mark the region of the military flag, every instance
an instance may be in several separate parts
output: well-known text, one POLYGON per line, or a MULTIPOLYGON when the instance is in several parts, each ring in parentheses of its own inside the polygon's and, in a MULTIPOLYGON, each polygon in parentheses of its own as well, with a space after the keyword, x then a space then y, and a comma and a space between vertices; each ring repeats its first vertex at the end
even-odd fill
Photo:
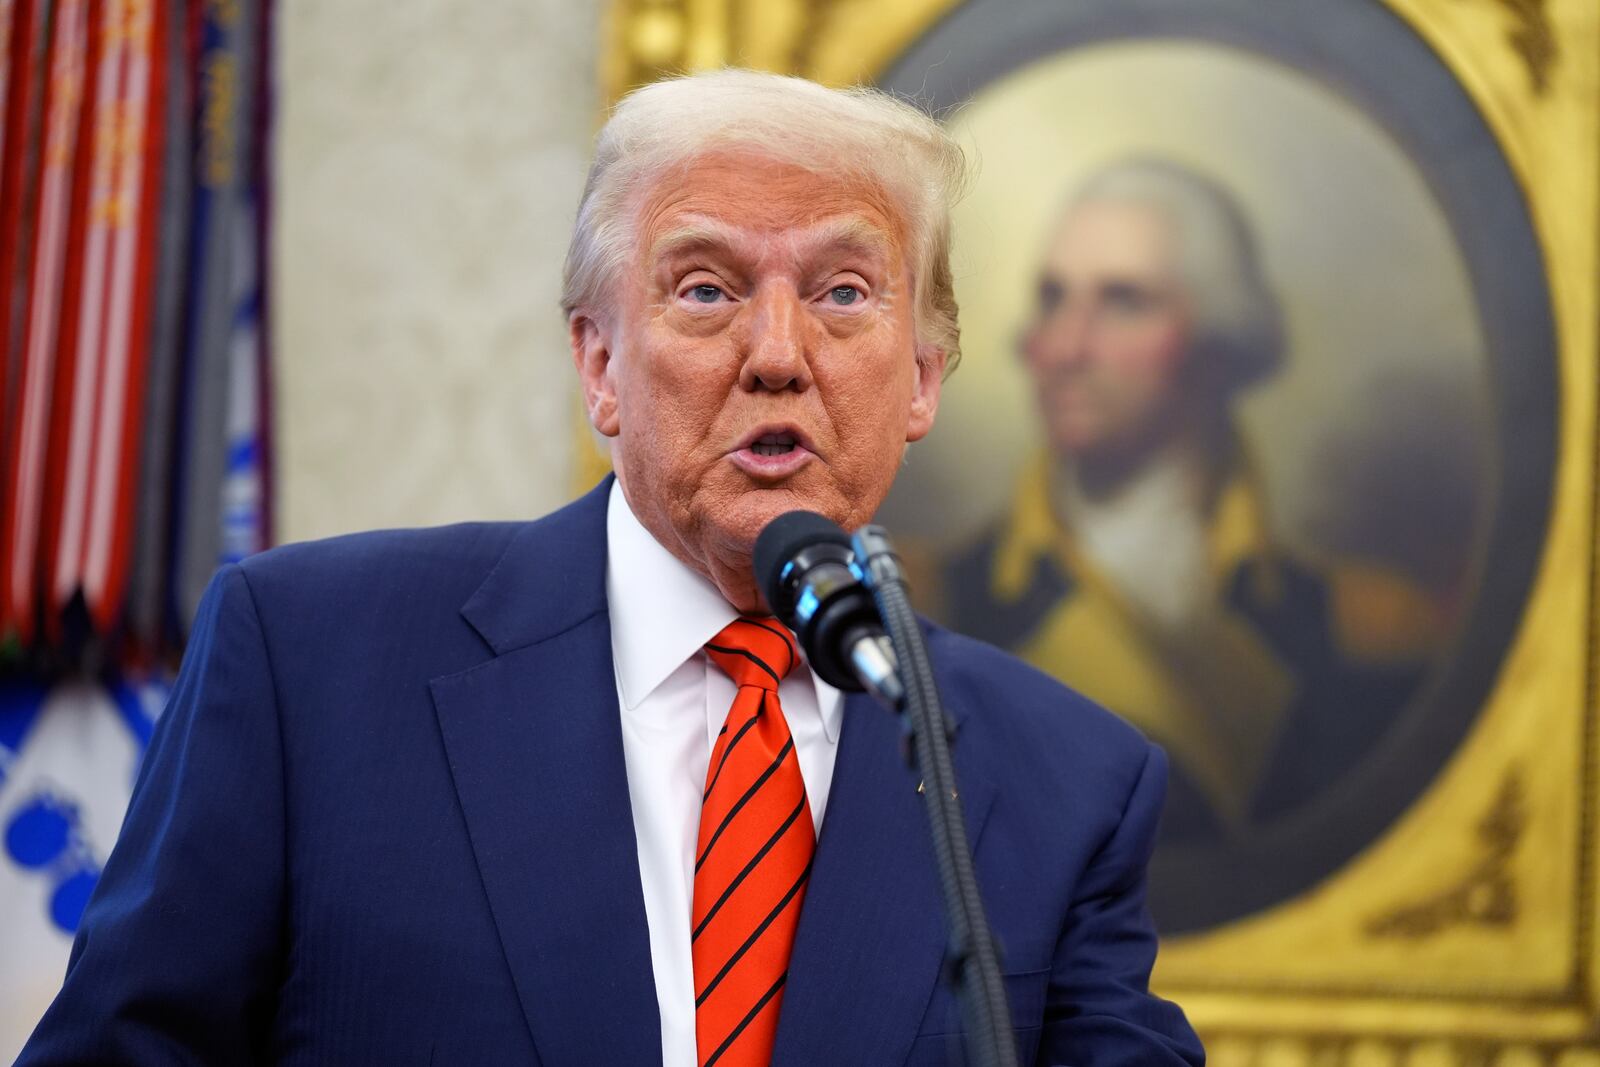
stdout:
POLYGON ((0 668, 0 930, 0 1063, 16 1054, 60 981, 76 924, 115 838, 138 765, 162 708, 198 595, 216 568, 271 544, 270 383, 264 258, 270 125, 270 0, 0 0, 0 668))

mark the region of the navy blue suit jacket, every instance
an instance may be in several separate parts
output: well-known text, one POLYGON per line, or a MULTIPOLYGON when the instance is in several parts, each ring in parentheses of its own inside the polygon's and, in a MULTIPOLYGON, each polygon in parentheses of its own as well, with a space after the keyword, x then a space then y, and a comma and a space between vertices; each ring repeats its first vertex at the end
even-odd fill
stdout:
MULTIPOLYGON (((176 691, 149 752, 121 835, 83 920, 63 989, 22 1055, 21 1065, 286 1063, 627 1065, 660 1063, 659 1023, 621 737, 604 583, 607 482, 578 502, 537 522, 370 534, 283 548, 223 569, 204 600, 176 691)), ((1086 1066, 1200 1064, 1204 1055, 1180 1011, 1146 990, 1157 942, 1144 907, 1144 870, 1164 794, 1165 758, 1121 721, 994 648, 931 627, 930 649, 956 730, 956 763, 982 890, 999 940, 1022 1061, 1086 1066)), ((784 996, 775 1065, 939 1065, 961 1060, 959 1011, 940 977, 945 929, 928 829, 895 718, 860 695, 847 698, 836 768, 784 996)))

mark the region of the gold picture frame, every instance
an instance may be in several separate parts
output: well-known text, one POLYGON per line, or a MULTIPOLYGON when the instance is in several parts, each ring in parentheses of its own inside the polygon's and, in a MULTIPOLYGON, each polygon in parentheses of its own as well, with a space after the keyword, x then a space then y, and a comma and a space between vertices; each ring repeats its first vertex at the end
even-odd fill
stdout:
MULTIPOLYGON (((1164 943, 1155 982, 1189 1011, 1217 1065, 1600 1067, 1600 959, 1594 936, 1600 913, 1600 720, 1596 523, 1600 464, 1596 428, 1600 381, 1600 7, 1591 0, 1336 0, 1343 5, 1379 5, 1446 66, 1489 130, 1519 187, 1545 272, 1555 348, 1554 468, 1537 567, 1498 670, 1464 740, 1405 813, 1331 877, 1277 907, 1164 943)), ((606 100, 665 74, 731 64, 794 73, 835 85, 877 81, 962 4, 951 0, 613 0, 605 19, 600 68, 606 100)), ((586 488, 604 468, 604 458, 582 428, 573 481, 586 488)))

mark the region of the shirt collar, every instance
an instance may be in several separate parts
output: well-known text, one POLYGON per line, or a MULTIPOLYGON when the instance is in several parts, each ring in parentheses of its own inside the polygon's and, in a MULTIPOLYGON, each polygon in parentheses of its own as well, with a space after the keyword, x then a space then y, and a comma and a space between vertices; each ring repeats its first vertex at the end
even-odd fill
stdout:
MULTIPOLYGON (((991 594, 1003 603, 1015 603, 1029 590, 1039 557, 1055 556, 1069 574, 1083 571, 1075 538, 1055 515, 1050 496, 1051 460, 1046 452, 1038 452, 1025 466, 1007 523, 1002 531, 991 576, 991 594)), ((1214 575, 1230 575, 1241 565, 1253 562, 1257 580, 1277 589, 1277 551, 1271 538, 1262 501, 1261 479, 1242 444, 1236 441, 1221 484, 1209 510, 1208 546, 1210 567, 1214 575)))
MULTIPOLYGON (((713 584, 667 551, 635 517, 618 483, 613 482, 607 508, 607 592, 614 659, 620 695, 629 710, 635 709, 683 663, 700 652, 703 645, 739 615, 713 584)), ((842 693, 809 670, 803 654, 795 671, 804 671, 814 685, 828 741, 838 742, 842 713, 842 693)))

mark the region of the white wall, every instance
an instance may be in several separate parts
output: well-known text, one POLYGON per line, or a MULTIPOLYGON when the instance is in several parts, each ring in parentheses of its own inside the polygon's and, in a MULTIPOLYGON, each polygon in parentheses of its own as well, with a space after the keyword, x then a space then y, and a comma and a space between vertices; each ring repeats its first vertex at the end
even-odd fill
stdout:
POLYGON ((559 0, 282 0, 279 24, 279 78, 273 278, 279 541, 297 540, 363 528, 537 515, 563 502, 568 495, 575 386, 557 303, 561 263, 599 106, 596 71, 600 4, 559 0))

